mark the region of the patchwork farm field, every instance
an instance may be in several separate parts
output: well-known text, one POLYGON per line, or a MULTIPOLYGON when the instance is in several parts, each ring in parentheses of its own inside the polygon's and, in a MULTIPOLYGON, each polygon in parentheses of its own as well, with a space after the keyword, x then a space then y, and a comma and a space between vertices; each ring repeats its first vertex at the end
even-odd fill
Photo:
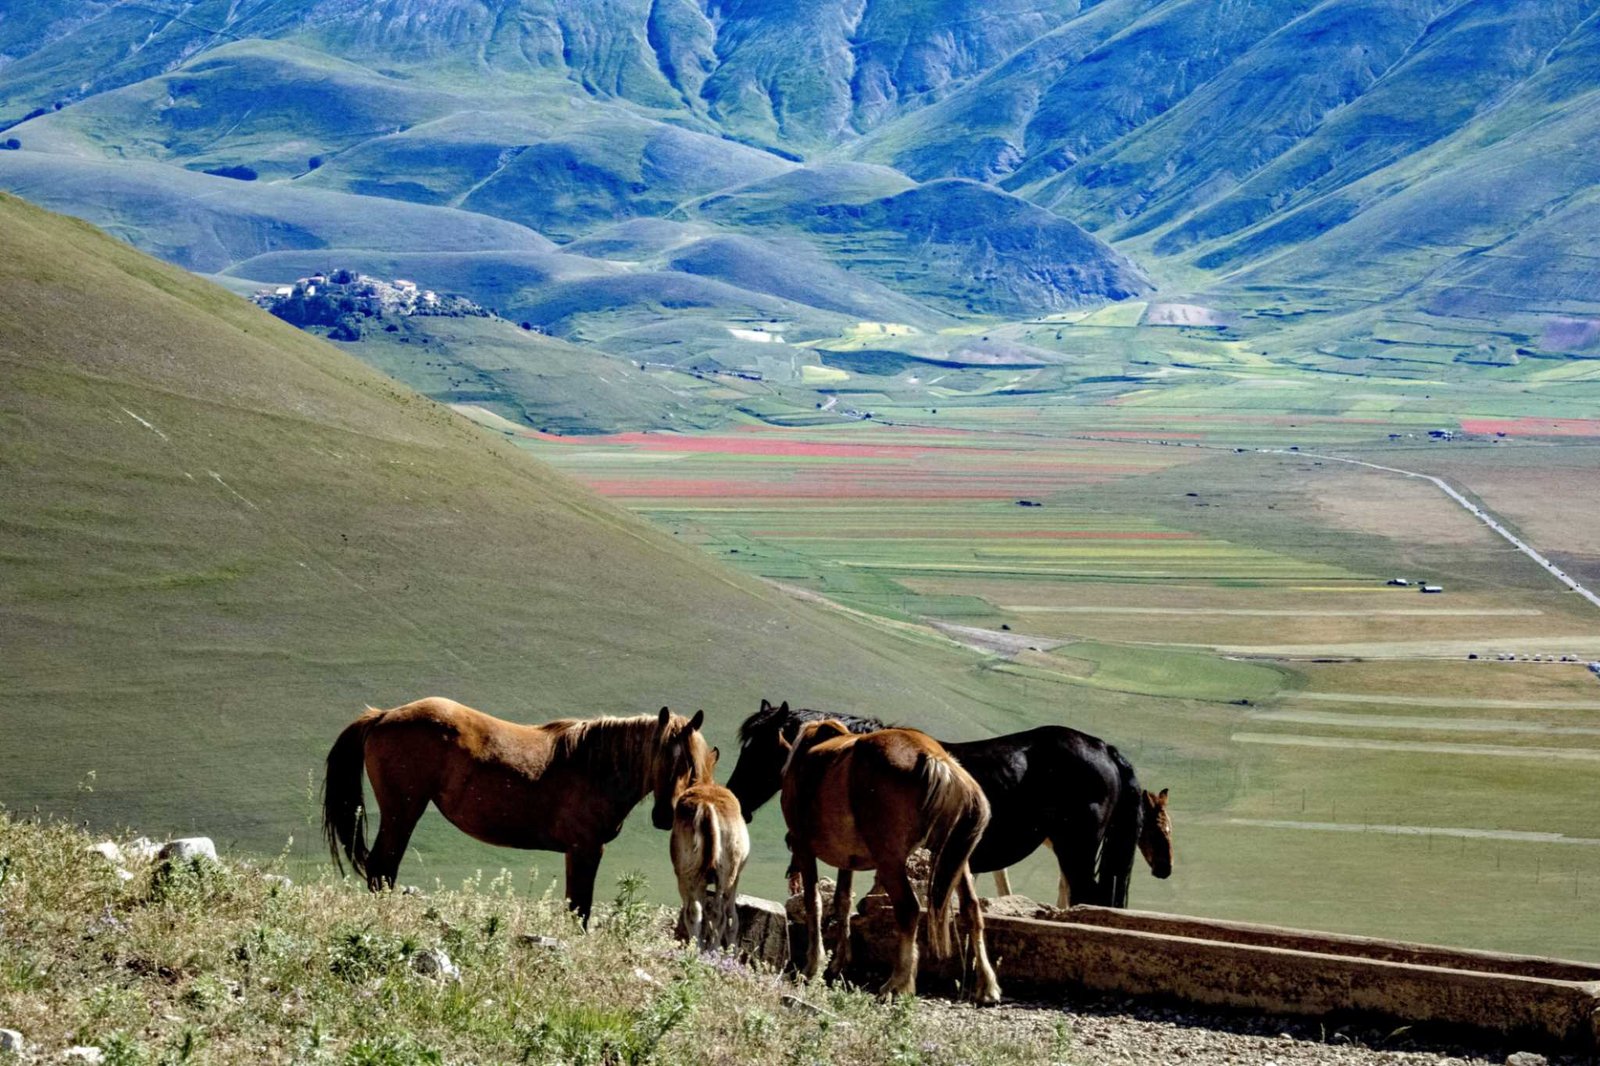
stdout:
MULTIPOLYGON (((1067 436, 1051 419, 1021 416, 983 430, 856 423, 788 429, 754 424, 719 433, 560 438, 520 430, 519 442, 549 462, 727 563, 907 639, 965 645, 986 685, 1016 694, 960 736, 994 734, 1049 720, 1077 726, 1120 744, 1152 787, 1172 787, 1178 808, 1179 873, 1168 883, 1137 876, 1135 906, 1587 958, 1600 958, 1600 846, 1586 799, 1600 787, 1600 680, 1585 665, 1600 655, 1600 616, 1426 483, 1205 437, 1186 447, 1116 437, 1098 430, 1067 436), (1444 595, 1419 595, 1421 581, 1445 585, 1444 595)), ((1055 891, 1049 858, 1035 856, 1014 873, 1020 891, 1048 900, 1055 891)), ((1388 444, 1378 462, 1452 458, 1469 469, 1477 452, 1388 444)), ((1506 466, 1546 461, 1549 449, 1480 449, 1506 466)), ((863 704, 841 708, 917 722, 917 710, 863 704)), ((761 812, 757 834, 778 832, 776 812, 761 812)))

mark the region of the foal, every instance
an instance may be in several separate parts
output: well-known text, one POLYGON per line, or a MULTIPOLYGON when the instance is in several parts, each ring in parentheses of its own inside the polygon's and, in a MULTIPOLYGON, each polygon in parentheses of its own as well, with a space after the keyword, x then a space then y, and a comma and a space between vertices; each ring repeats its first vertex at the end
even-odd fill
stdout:
MULTIPOLYGON (((737 885, 750 851, 749 835, 737 800, 726 787, 710 782, 689 787, 681 794, 675 806, 670 849, 681 901, 679 929, 680 938, 697 944, 702 952, 714 948, 731 949, 738 941, 737 885)), ((711 749, 713 766, 718 749, 711 749)))
POLYGON ((933 852, 928 895, 930 948, 943 957, 953 950, 949 909, 952 895, 959 895, 960 913, 973 946, 976 975, 975 1000, 984 1005, 1000 1001, 998 982, 985 952, 982 917, 967 861, 990 819, 989 803, 972 777, 932 738, 913 730, 895 728, 857 736, 835 721, 805 723, 792 743, 783 773, 782 808, 788 828, 793 868, 800 873, 806 909, 807 953, 802 975, 814 980, 821 968, 821 921, 817 863, 819 859, 839 869, 833 912, 839 919, 839 940, 827 971, 830 979, 842 973, 849 960, 850 938, 849 918, 854 870, 876 869, 892 904, 900 938, 894 971, 880 992, 889 996, 913 994, 917 972, 917 924, 922 910, 906 873, 906 860, 925 841, 933 852))

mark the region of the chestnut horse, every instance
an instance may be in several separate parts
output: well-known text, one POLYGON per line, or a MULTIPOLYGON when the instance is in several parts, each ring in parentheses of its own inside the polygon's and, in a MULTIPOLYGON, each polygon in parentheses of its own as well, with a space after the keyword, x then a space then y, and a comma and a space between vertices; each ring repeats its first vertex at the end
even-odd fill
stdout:
POLYGON ((702 952, 713 948, 730 949, 737 944, 739 923, 736 901, 739 880, 749 855, 750 838, 736 798, 725 787, 709 782, 687 788, 676 801, 670 847, 681 903, 678 931, 680 938, 698 945, 702 952))
POLYGON ((501 720, 448 699, 428 698, 388 710, 369 709, 343 730, 328 754, 323 794, 323 827, 336 865, 342 853, 373 891, 393 886, 404 851, 417 822, 431 801, 453 825, 475 838, 499 846, 565 852, 568 904, 588 923, 596 874, 605 845, 617 836, 628 813, 653 790, 652 824, 661 829, 671 829, 673 804, 684 789, 710 777, 710 749, 700 732, 703 711, 690 720, 662 708, 657 716, 560 720, 530 726, 501 720), (373 848, 366 847, 362 767, 371 781, 381 821, 373 848))
POLYGON ((890 996, 913 994, 917 971, 917 926, 921 907, 907 875, 907 857, 926 842, 932 853, 928 894, 928 938, 935 955, 946 956, 953 950, 949 909, 952 894, 959 895, 961 916, 973 947, 976 975, 974 998, 983 1005, 999 1002, 999 985, 984 948, 982 916, 967 861, 990 819, 989 804, 974 779, 933 739, 912 729, 890 729, 856 736, 835 720, 804 724, 791 745, 783 772, 781 803, 787 825, 792 869, 800 874, 805 901, 807 952, 801 975, 813 981, 821 968, 821 923, 817 860, 839 869, 833 912, 839 921, 838 942, 827 970, 830 980, 843 972, 849 961, 853 871, 876 869, 893 908, 900 940, 894 969, 880 993, 890 996))
MULTIPOLYGON (((1059 907, 1079 902, 1126 908, 1136 852, 1142 852, 1155 878, 1171 875, 1173 860, 1170 818, 1166 815, 1166 789, 1156 796, 1142 790, 1132 766, 1110 743, 1067 727, 1047 726, 995 738, 959 743, 941 742, 981 786, 992 807, 992 821, 970 860, 973 873, 994 871, 1001 895, 1010 894, 1005 871, 1045 843, 1053 849, 1060 873, 1059 907)), ((771 705, 762 699, 761 708, 740 726, 740 756, 728 783, 748 818, 778 790, 788 745, 807 721, 837 720, 851 732, 863 734, 886 728, 879 719, 771 705)))

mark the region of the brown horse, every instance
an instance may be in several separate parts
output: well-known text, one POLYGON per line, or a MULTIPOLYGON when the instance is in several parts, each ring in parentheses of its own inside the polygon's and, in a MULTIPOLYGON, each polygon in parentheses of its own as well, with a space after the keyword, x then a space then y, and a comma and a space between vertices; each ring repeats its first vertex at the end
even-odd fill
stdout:
POLYGON ((899 948, 893 972, 881 992, 889 996, 914 993, 917 968, 917 925, 921 908, 906 872, 906 860, 925 841, 933 854, 928 892, 930 945, 937 955, 947 956, 952 948, 949 908, 952 894, 959 894, 961 916, 973 946, 976 975, 975 1000, 985 1004, 999 1002, 999 987, 984 946, 982 917, 967 861, 990 819, 989 804, 975 781, 935 740, 913 729, 888 729, 863 735, 852 734, 837 720, 804 724, 793 742, 783 774, 781 802, 788 829, 793 869, 800 873, 806 908, 807 956, 801 975, 814 980, 821 969, 821 922, 817 859, 839 869, 833 908, 841 932, 827 973, 830 980, 843 972, 849 961, 849 918, 854 870, 876 869, 893 906, 899 934, 899 948))
POLYGON ((337 865, 341 852, 374 892, 393 884, 410 835, 430 801, 454 825, 476 839, 499 846, 565 852, 567 899, 586 924, 591 910, 595 877, 604 846, 617 836, 628 813, 653 790, 653 825, 670 830, 674 802, 684 789, 710 777, 711 750, 700 733, 703 711, 690 720, 662 708, 657 716, 559 720, 536 726, 504 721, 447 699, 428 698, 388 710, 369 709, 342 731, 328 755, 323 798, 324 832, 337 865), (366 846, 362 767, 370 779, 382 821, 372 849, 366 846))

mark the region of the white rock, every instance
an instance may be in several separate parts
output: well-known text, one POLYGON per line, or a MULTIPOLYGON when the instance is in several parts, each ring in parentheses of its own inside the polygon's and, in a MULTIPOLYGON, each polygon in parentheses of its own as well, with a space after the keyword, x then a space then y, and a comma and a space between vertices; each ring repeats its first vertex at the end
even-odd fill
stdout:
POLYGON ((129 871, 120 867, 115 870, 115 874, 118 879, 124 882, 128 882, 133 880, 135 875, 129 871))
POLYGON ((288 888, 293 886, 293 882, 291 878, 278 874, 267 873, 262 875, 263 880, 273 885, 283 888, 288 888))
POLYGON ((62 1059, 69 1061, 97 1064, 104 1062, 104 1053, 100 1048, 91 1046, 73 1046, 62 1053, 62 1059))
POLYGON ((412 967, 417 973, 427 976, 436 976, 446 980, 460 980, 460 969, 442 949, 435 948, 420 952, 412 958, 412 967))
POLYGON ((15 1030, 7 1029, 0 1029, 0 1052, 7 1052, 19 1054, 25 1052, 25 1043, 21 1033, 15 1030))
POLYGON ((129 858, 147 861, 155 859, 161 850, 161 846, 147 838, 141 836, 129 842, 122 850, 123 854, 129 858))
POLYGON ((1529 1052, 1516 1052, 1509 1055, 1506 1060, 1506 1066, 1546 1066, 1547 1060, 1543 1055, 1529 1052))
POLYGON ((635 967, 633 970, 633 976, 642 983, 654 985, 659 983, 657 979, 647 971, 641 967, 635 967))
POLYGON ((115 866, 121 866, 124 861, 123 852, 115 842, 107 840, 93 845, 87 849, 90 853, 99 856, 109 863, 115 866))
POLYGON ((170 840, 160 848, 157 858, 179 862, 186 862, 201 858, 216 862, 218 857, 213 841, 206 837, 193 837, 170 840))
POLYGON ((569 948, 567 941, 551 936, 538 934, 521 934, 518 939, 521 944, 527 947, 556 952, 564 952, 569 948))

